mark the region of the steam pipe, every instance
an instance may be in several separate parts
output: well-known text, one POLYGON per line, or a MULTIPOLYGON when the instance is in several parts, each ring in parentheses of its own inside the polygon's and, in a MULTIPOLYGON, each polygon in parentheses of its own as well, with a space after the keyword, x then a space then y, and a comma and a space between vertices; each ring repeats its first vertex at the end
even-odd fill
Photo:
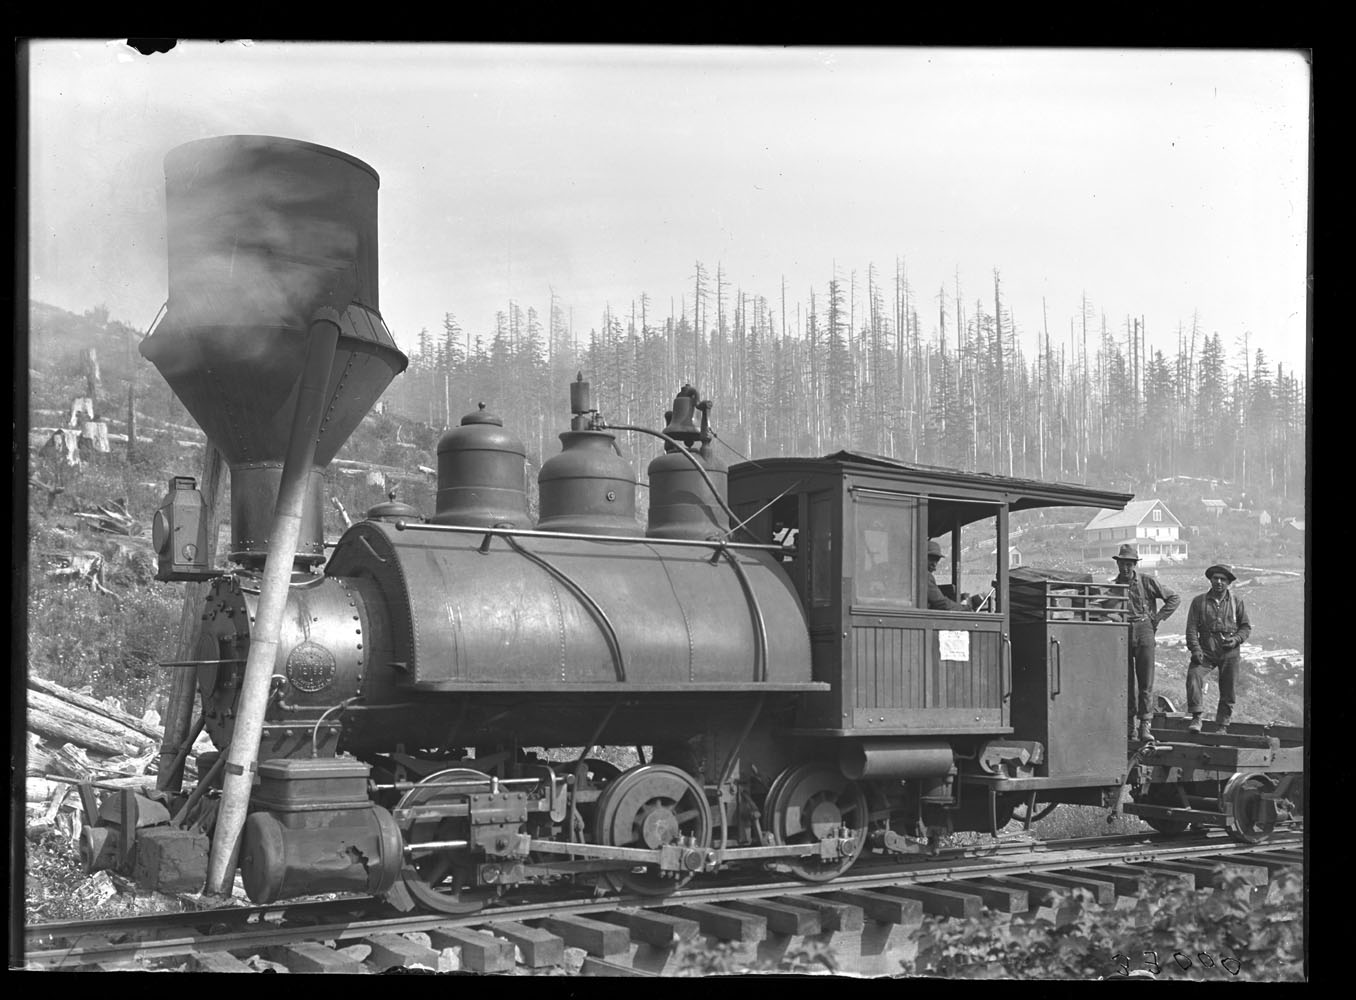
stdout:
POLYGON ((720 495, 702 464, 688 448, 676 439, 665 433, 641 426, 633 425, 614 424, 602 421, 602 426, 606 429, 639 432, 657 437, 674 446, 677 451, 685 456, 694 467, 711 491, 714 498, 736 528, 727 528, 725 534, 730 535, 736 530, 743 530, 750 538, 754 537, 720 495))
POLYGON ((248 807, 279 640, 320 427, 327 403, 326 391, 341 331, 339 313, 330 307, 320 307, 313 316, 308 328, 307 352, 300 379, 297 402, 283 467, 252 636, 236 710, 235 725, 224 775, 222 797, 210 852, 206 892, 229 896, 248 807))

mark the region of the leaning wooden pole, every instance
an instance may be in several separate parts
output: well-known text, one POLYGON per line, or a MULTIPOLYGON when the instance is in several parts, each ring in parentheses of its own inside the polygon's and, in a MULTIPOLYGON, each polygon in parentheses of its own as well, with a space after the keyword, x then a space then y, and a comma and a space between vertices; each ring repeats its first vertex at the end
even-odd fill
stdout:
MULTIPOLYGON (((195 668, 173 667, 165 718, 164 734, 160 752, 156 788, 163 791, 177 792, 181 790, 186 757, 184 744, 192 724, 198 672, 195 668)), ((215 565, 219 524, 218 513, 225 462, 219 449, 209 440, 206 450, 200 487, 204 505, 203 516, 208 526, 206 560, 208 565, 215 565)), ((201 629, 203 604, 210 582, 193 581, 186 584, 175 660, 181 662, 195 659, 201 629)))
POLYGON ((339 313, 323 306, 309 323, 306 359, 301 374, 297 401, 270 532, 270 545, 263 570, 260 592, 224 775, 222 797, 209 857, 206 891, 218 895, 230 894, 248 807, 279 640, 317 445, 318 434, 328 401, 326 391, 340 333, 339 313))

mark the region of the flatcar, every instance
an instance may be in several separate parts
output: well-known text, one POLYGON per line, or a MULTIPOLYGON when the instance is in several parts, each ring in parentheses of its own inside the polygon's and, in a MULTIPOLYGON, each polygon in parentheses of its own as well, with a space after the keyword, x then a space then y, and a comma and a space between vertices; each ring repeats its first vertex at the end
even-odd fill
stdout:
POLYGON ((582 376, 569 386, 572 422, 539 474, 539 514, 529 516, 523 443, 488 409, 470 414, 439 441, 436 509, 424 513, 391 498, 348 528, 327 554, 322 529, 323 468, 406 363, 380 315, 376 290, 376 173, 363 162, 326 147, 271 137, 227 136, 181 146, 166 157, 170 296, 163 320, 141 346, 230 465, 232 544, 226 573, 207 561, 205 503, 192 478, 175 477, 154 524, 160 579, 203 581, 202 628, 194 656, 165 667, 175 673, 157 790, 95 800, 81 841, 88 868, 119 867, 148 887, 227 892, 236 871, 257 903, 325 892, 362 892, 444 913, 470 913, 495 896, 544 881, 662 896, 696 877, 739 868, 769 868, 817 883, 843 875, 864 853, 923 854, 955 830, 999 831, 1014 817, 1065 802, 1124 808, 1166 831, 1212 822, 1257 841, 1297 811, 1302 750, 1293 732, 1127 743, 1127 629, 1124 589, 1071 575, 1010 569, 1007 558, 1011 514, 1051 506, 1122 508, 1131 496, 1095 488, 919 466, 852 451, 724 465, 716 455, 711 402, 685 385, 650 428, 610 423, 582 376), (936 541, 987 584, 964 610, 929 609, 928 544, 936 541), (657 439, 643 530, 636 505, 637 473, 620 448, 639 432, 657 439), (197 784, 182 787, 186 750, 204 728, 219 751, 199 756, 197 784), (623 771, 603 758, 601 747, 633 747, 636 764, 623 771))

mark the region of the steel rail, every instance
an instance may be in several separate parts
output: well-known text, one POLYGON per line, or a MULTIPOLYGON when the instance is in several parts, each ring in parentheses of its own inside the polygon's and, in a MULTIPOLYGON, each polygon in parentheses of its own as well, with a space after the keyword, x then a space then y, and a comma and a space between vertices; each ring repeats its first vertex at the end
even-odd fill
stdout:
MULTIPOLYGON (((630 907, 661 908, 693 903, 806 895, 990 876, 1093 867, 1117 863, 1140 864, 1179 858, 1220 856, 1245 858, 1250 853, 1292 849, 1303 844, 1301 836, 1275 838, 1261 845, 1243 845, 1227 839, 1204 838, 1194 843, 1134 843, 1120 850, 1104 844, 1101 850, 1079 848, 1028 852, 1009 857, 966 857, 945 859, 899 871, 843 875, 829 883, 806 883, 800 880, 679 890, 664 899, 630 894, 594 900, 567 899, 500 906, 464 915, 423 914, 375 917, 319 924, 264 928, 220 934, 192 934, 155 940, 113 943, 106 938, 138 917, 111 921, 73 922, 60 928, 77 939, 72 945, 27 951, 25 962, 30 966, 57 968, 105 962, 166 959, 198 952, 251 951, 303 941, 352 940, 383 932, 407 933, 449 927, 469 927, 503 921, 523 922, 567 914, 585 916, 630 907), (98 943, 80 948, 79 937, 95 938, 98 943)), ((189 914, 155 914, 169 931, 177 926, 162 918, 179 917, 183 926, 197 926, 243 910, 279 913, 280 906, 196 911, 189 914)), ((60 925, 46 924, 25 928, 26 940, 51 935, 60 925)), ((327 901, 315 907, 343 907, 342 901, 327 901)), ((349 909, 362 899, 348 900, 349 909)))

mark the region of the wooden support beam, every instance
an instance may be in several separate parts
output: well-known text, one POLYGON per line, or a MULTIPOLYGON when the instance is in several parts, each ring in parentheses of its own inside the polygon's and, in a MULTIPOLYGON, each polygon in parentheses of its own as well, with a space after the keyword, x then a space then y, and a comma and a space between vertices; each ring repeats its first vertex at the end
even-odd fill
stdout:
POLYGON ((923 915, 923 907, 921 902, 915 899, 906 899, 876 891, 860 890, 849 890, 828 894, 827 898, 834 901, 855 905, 860 907, 865 915, 875 921, 883 923, 904 924, 920 923, 923 915))
POLYGON ((695 938, 701 929, 697 921, 653 910, 643 909, 622 909, 601 914, 598 919, 627 927, 633 940, 656 947, 667 948, 695 938))
POLYGON ((489 973, 512 971, 515 964, 514 946, 512 942, 496 938, 489 934, 460 928, 443 928, 428 931, 431 946, 438 949, 452 948, 459 949, 462 969, 474 972, 489 973))
POLYGON ((811 909, 818 913, 823 931, 859 931, 863 929, 865 916, 861 906, 809 894, 778 897, 775 902, 811 909))
POLYGON ((1096 903, 1103 906, 1114 906, 1116 895, 1114 884, 1108 881, 1081 875, 1047 872, 1025 873, 1022 877, 1038 884, 1050 886, 1066 895, 1076 890, 1085 890, 1092 894, 1096 903))
POLYGON ((314 942, 298 942, 268 949, 266 957, 284 966, 294 973, 321 973, 354 974, 359 973, 361 962, 314 942))
POLYGON ((362 939, 360 943, 368 945, 371 950, 366 961, 380 970, 395 968, 407 968, 418 965, 437 971, 451 971, 452 964, 442 952, 408 939, 397 933, 378 933, 362 939))
POLYGON ((695 903, 668 908, 668 913, 697 921, 702 931, 721 940, 739 942, 758 942, 766 938, 768 928, 766 918, 749 913, 745 913, 710 904, 695 903))
POLYGON ((625 953, 630 947, 630 936, 627 929, 618 925, 582 916, 566 915, 546 919, 542 926, 551 933, 559 936, 566 946, 581 948, 591 955, 602 957, 625 953))
POLYGON ((543 929, 515 922, 506 921, 489 925, 495 935, 507 939, 518 949, 520 962, 529 968, 538 968, 564 965, 565 942, 562 938, 543 929))
POLYGON ((959 891, 973 894, 979 897, 987 907, 997 912, 1012 913, 1023 913, 1030 909, 1029 894, 1025 889, 1010 885, 1006 885, 987 879, 973 879, 955 883, 959 891))
POLYGON ((190 971, 216 973, 255 973, 255 969, 224 951, 194 953, 189 959, 188 966, 190 971))
POLYGON ((889 887, 882 890, 888 894, 908 899, 915 899, 922 903, 925 913, 942 916, 955 917, 966 919, 977 918, 983 908, 983 900, 979 895, 935 886, 921 885, 889 887))
POLYGON ((1153 879, 1145 871, 1130 866, 1116 865, 1107 865, 1094 868, 1084 869, 1087 875, 1112 883, 1117 894, 1121 896, 1139 896, 1153 879))
POLYGON ((1197 885, 1204 883, 1220 888, 1230 876, 1241 877, 1247 885, 1269 885, 1270 878, 1267 868, 1261 865, 1249 864, 1241 860, 1225 859, 1183 859, 1180 863, 1198 872, 1197 885))
POLYGON ((814 909, 781 902, 754 900, 733 900, 722 904, 727 908, 755 914, 766 919, 768 930, 773 933, 787 935, 816 935, 821 933, 822 927, 818 912, 814 909))

